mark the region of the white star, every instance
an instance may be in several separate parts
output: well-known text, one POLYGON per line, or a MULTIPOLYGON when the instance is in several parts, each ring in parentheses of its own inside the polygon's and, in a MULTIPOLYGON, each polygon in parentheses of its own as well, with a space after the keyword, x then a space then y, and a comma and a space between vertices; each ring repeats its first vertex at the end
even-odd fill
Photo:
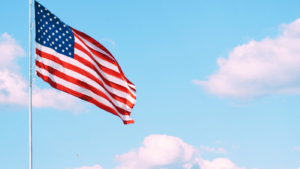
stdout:
POLYGON ((68 31, 65 32, 68 34, 68 31))
POLYGON ((45 32, 48 32, 46 29, 45 32))
POLYGON ((40 27, 41 30, 44 28, 40 27))
POLYGON ((42 21, 42 19, 39 20, 42 21))
POLYGON ((48 16, 51 14, 47 13, 48 16))
POLYGON ((38 38, 38 41, 40 41, 40 38, 38 38))
POLYGON ((51 27, 49 27, 49 30, 51 30, 51 27))
POLYGON ((57 23, 58 24, 59 24, 58 20, 57 23))
POLYGON ((53 37, 55 34, 56 33, 52 33, 53 37))
POLYGON ((61 44, 59 44, 59 47, 61 47, 61 44))
POLYGON ((57 50, 57 47, 54 48, 57 50))
POLYGON ((68 50, 68 47, 66 47, 66 50, 68 50))
POLYGON ((56 19, 55 15, 54 18, 55 19, 56 19))
POLYGON ((45 10, 46 11, 47 11, 46 7, 45 10))
POLYGON ((69 47, 71 47, 71 44, 69 44, 69 47))
POLYGON ((44 40, 44 45, 46 43, 44 40))
POLYGON ((45 35, 45 31, 43 34, 45 35))
POLYGON ((72 39, 71 35, 69 38, 72 39))
POLYGON ((71 53, 68 54, 71 55, 71 53))
POLYGON ((40 30, 37 31, 40 32, 40 30))
POLYGON ((63 44, 66 42, 62 41, 63 44))
POLYGON ((63 29, 59 28, 60 31, 63 29))
POLYGON ((68 39, 65 40, 68 41, 68 39))
POLYGON ((43 10, 40 11, 43 12, 43 10))
POLYGON ((48 37, 47 40, 48 41, 49 41, 48 37))
POLYGON ((57 29, 56 32, 57 33, 58 33, 57 29))
POLYGON ((55 40, 58 41, 57 37, 55 40))
POLYGON ((64 32, 63 35, 64 36, 65 36, 64 32))
POLYGON ((53 24, 52 27, 55 27, 53 24))
POLYGON ((51 43, 54 44, 54 42, 51 43))
POLYGON ((64 52, 64 50, 61 51, 64 52))
POLYGON ((38 14, 40 13, 38 12, 37 12, 38 14))
POLYGON ((42 16, 45 18, 45 15, 42 16))
POLYGON ((52 18, 50 18, 50 21, 52 21, 52 18))
POLYGON ((43 36, 40 37, 43 38, 43 36))
POLYGON ((40 5, 37 6, 40 7, 40 5))
POLYGON ((62 25, 65 27, 66 27, 66 25, 62 25))
POLYGON ((48 24, 48 22, 45 23, 48 24))
POLYGON ((45 25, 42 26, 45 27, 45 25))
POLYGON ((61 36, 58 37, 61 38, 61 36))
POLYGON ((50 34, 48 37, 51 38, 50 34))
POLYGON ((39 21, 38 24, 40 24, 39 21))

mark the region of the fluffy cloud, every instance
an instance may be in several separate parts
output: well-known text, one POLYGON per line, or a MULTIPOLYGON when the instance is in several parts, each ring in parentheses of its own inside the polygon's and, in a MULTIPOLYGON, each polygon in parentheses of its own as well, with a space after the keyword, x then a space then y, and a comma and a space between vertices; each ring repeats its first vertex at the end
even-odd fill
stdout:
POLYGON ((84 166, 79 168, 74 168, 77 169, 104 169, 99 165, 94 165, 96 166, 88 167, 84 166))
MULTIPOLYGON (((6 104, 26 106, 28 105, 28 83, 26 79, 19 73, 19 68, 15 61, 16 59, 25 55, 25 53, 21 46, 9 35, 5 33, 0 36, 0 91, 0 104, 6 104)), ((63 92, 59 92, 53 89, 41 89, 36 86, 33 86, 32 96, 33 100, 33 107, 51 107, 59 109, 66 109, 71 111, 76 112, 83 110, 84 106, 81 104, 79 99, 72 96, 63 92)))
POLYGON ((240 99, 250 99, 255 97, 259 97, 271 94, 300 94, 300 19, 297 20, 289 24, 281 26, 282 30, 282 35, 280 35, 274 39, 266 38, 261 41, 255 41, 253 40, 246 44, 234 48, 229 54, 228 58, 221 58, 217 59, 217 63, 220 69, 215 74, 208 76, 208 81, 193 80, 193 83, 200 85, 210 93, 223 97, 228 97, 240 99))
POLYGON ((191 161, 197 152, 196 148, 182 141, 182 139, 176 137, 164 135, 150 135, 144 139, 143 146, 136 151, 132 150, 127 153, 120 155, 116 156, 115 160, 121 164, 114 169, 148 169, 158 167, 166 167, 172 165, 182 165, 191 161))
POLYGON ((233 162, 226 158, 219 158, 215 159, 212 161, 204 160, 200 158, 198 158, 195 160, 200 167, 202 169, 247 169, 244 167, 241 168, 236 166, 233 162))
POLYGON ((16 64, 15 61, 17 58, 25 56, 25 53, 21 46, 19 45, 18 44, 15 39, 14 39, 6 33, 5 33, 0 36, 0 56, 1 54, 0 61, 0 70, 8 69, 11 70, 16 70, 19 68, 16 64))
POLYGON ((127 153, 120 155, 116 155, 115 160, 121 164, 114 169, 161 169, 178 168, 187 169, 246 169, 237 167, 233 162, 226 158, 218 158, 212 161, 204 160, 200 157, 196 148, 182 141, 182 139, 176 137, 164 135, 150 135, 144 139, 143 144, 138 150, 132 150, 127 153))
POLYGON ((210 148, 209 146, 205 146, 201 145, 200 148, 205 151, 207 152, 218 153, 223 154, 227 154, 227 151, 223 148, 222 147, 218 148, 210 148))

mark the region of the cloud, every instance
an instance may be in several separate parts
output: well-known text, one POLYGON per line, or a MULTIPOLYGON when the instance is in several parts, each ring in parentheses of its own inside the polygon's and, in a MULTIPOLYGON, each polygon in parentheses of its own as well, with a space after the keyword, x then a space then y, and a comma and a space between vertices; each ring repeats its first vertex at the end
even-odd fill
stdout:
POLYGON ((227 158, 219 158, 215 159, 212 161, 204 160, 200 158, 198 158, 195 160, 198 165, 199 165, 201 169, 246 169, 245 167, 241 167, 241 168, 236 166, 234 163, 227 158))
POLYGON ((300 94, 300 19, 298 19, 289 24, 280 26, 283 33, 274 39, 266 38, 261 41, 252 40, 248 43, 234 48, 229 54, 228 58, 223 58, 221 57, 217 59, 217 63, 220 69, 215 73, 209 76, 207 81, 193 80, 193 83, 201 86, 210 93, 223 98, 234 98, 244 100, 260 97, 272 94, 300 94))
MULTIPOLYGON (((246 169, 243 167, 241 168, 236 166, 233 162, 226 158, 217 158, 212 161, 204 160, 199 155, 197 148, 182 141, 182 139, 176 137, 164 135, 150 135, 144 139, 142 146, 136 150, 132 150, 127 153, 121 155, 117 155, 114 160, 120 163, 115 169, 169 169, 173 168, 180 169, 246 169)), ((213 150, 222 152, 226 150, 219 150, 213 150)), ((212 149, 208 147, 210 150, 212 149)))
POLYGON ((148 169, 156 167, 166 167, 172 165, 177 165, 181 166, 188 162, 192 160, 197 153, 197 149, 190 145, 182 141, 182 139, 176 137, 164 135, 150 135, 144 139, 143 146, 136 150, 132 150, 127 153, 121 155, 117 155, 114 160, 121 164, 114 169, 148 169))
POLYGON ((294 151, 300 151, 300 147, 298 146, 293 147, 291 150, 294 151))
POLYGON ((84 166, 79 168, 74 168, 77 169, 104 169, 99 165, 94 165, 96 166, 88 167, 84 166))
POLYGON ((115 45, 115 41, 109 38, 103 38, 99 41, 105 41, 111 43, 114 47, 115 45))
MULTIPOLYGON (((28 91, 28 83, 26 79, 19 73, 20 68, 15 61, 17 58, 25 55, 25 53, 21 46, 9 35, 5 33, 0 36, 0 92, 0 104, 18 105, 23 106, 28 106, 28 100, 29 96, 28 91)), ((44 107, 50 107, 58 109, 63 109, 70 110, 76 113, 83 110, 85 106, 79 99, 68 94, 63 92, 60 92, 54 89, 42 89, 38 87, 33 85, 32 97, 33 99, 32 101, 33 107, 41 108, 44 107)))
POLYGON ((211 148, 208 146, 204 147, 206 146, 201 145, 200 148, 205 151, 207 152, 218 153, 223 154, 227 154, 227 152, 224 148, 220 148, 222 147, 215 149, 217 148, 211 148))
POLYGON ((0 35, 0 70, 3 70, 8 69, 14 71, 18 70, 19 68, 15 62, 16 59, 20 57, 24 57, 25 55, 25 53, 21 46, 18 43, 18 42, 9 35, 7 33, 3 33, 5 34, 0 35))

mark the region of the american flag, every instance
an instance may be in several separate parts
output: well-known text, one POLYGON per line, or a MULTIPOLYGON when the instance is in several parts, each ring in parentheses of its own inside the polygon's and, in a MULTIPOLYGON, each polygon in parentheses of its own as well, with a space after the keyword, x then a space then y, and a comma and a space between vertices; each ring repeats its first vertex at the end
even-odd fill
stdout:
POLYGON ((89 36, 67 25, 42 5, 35 1, 36 49, 36 54, 35 58, 37 75, 56 89, 60 90, 92 103, 100 108, 120 117, 126 125, 135 122, 129 117, 136 101, 136 86, 128 80, 125 76, 116 60, 110 52, 101 44, 89 36))

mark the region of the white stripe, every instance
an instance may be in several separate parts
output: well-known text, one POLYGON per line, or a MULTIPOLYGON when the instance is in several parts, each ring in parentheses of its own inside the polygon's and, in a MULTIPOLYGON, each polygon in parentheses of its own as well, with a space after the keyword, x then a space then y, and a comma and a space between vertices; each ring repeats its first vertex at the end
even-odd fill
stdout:
MULTIPOLYGON (((66 68, 61 65, 54 62, 45 58, 39 57, 41 56, 36 55, 36 60, 43 63, 45 65, 52 67, 52 68, 64 73, 65 74, 88 84, 96 88, 106 95, 112 101, 114 105, 123 109, 126 111, 127 111, 131 112, 131 108, 127 106, 127 105, 123 103, 118 101, 111 97, 107 91, 103 89, 103 87, 94 81, 85 76, 66 68)), ((130 99, 129 101, 131 102, 130 99)))
POLYGON ((86 42, 86 46, 87 45, 91 48, 101 53, 106 55, 115 61, 115 59, 110 55, 104 51, 88 41, 88 40, 85 39, 73 31, 74 35, 75 34, 84 41, 85 44, 86 42))
POLYGON ((36 67, 36 70, 43 75, 48 77, 53 81, 65 87, 78 92, 87 96, 91 97, 95 99, 99 102, 109 107, 110 107, 116 111, 121 118, 125 121, 133 120, 127 115, 123 115, 118 112, 113 106, 110 102, 105 99, 101 97, 100 97, 91 91, 76 85, 62 79, 52 74, 45 70, 38 67, 36 67))
MULTIPOLYGON (((54 56, 65 62, 66 62, 82 69, 90 73, 98 79, 104 84, 104 87, 112 93, 117 94, 115 95, 128 99, 126 98, 131 97, 130 95, 126 93, 111 87, 112 86, 110 86, 103 82, 102 78, 92 69, 88 67, 76 60, 66 56, 58 53, 54 50, 52 49, 39 44, 40 43, 36 43, 36 48, 44 52, 54 56)), ((113 77, 114 79, 110 80, 108 80, 127 88, 131 91, 128 86, 125 85, 124 82, 120 84, 120 83, 117 82, 121 81, 120 79, 113 77), (116 79, 119 81, 112 81, 112 80, 116 79)), ((103 75, 103 71, 99 70, 101 71, 97 70, 103 75)), ((132 92, 133 95, 135 95, 135 92, 132 92)))

